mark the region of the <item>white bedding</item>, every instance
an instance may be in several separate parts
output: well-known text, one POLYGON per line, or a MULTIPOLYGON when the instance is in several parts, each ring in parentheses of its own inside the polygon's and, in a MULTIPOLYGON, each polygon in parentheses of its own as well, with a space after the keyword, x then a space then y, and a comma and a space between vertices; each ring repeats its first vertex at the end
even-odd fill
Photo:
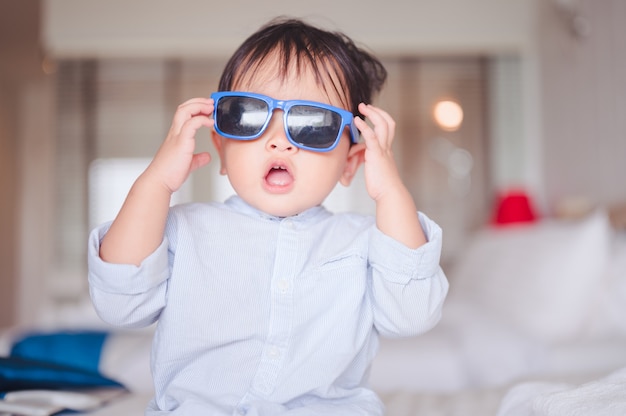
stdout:
POLYGON ((581 383, 538 381, 521 383, 509 390, 502 400, 497 416, 589 416, 618 416, 626 414, 626 368, 622 368, 602 377, 581 383))
MULTIPOLYGON (((626 235, 613 231, 604 212, 599 211, 580 221, 545 220, 531 225, 484 229, 476 235, 463 256, 447 273, 452 285, 441 323, 430 332, 419 337, 395 340, 384 339, 371 371, 371 384, 387 404, 387 416, 456 416, 503 416, 626 415, 626 256, 626 235)), ((132 392, 89 415, 96 415, 141 414, 152 392, 149 368, 150 331, 115 333, 105 344, 101 364, 102 373, 123 382, 132 392)))
MULTIPOLYGON (((501 398, 505 391, 495 389, 478 391, 464 391, 453 394, 425 394, 402 391, 380 395, 387 407, 386 416, 393 416, 480 416, 495 415, 501 398)), ((103 416, 142 415, 150 397, 143 394, 130 394, 114 400, 105 406, 89 413, 90 416, 103 416)))

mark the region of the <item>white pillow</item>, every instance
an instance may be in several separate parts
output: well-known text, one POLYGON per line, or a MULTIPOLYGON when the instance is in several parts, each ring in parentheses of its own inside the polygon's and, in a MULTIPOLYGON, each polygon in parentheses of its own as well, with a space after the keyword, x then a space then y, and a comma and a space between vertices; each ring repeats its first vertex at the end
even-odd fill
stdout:
POLYGON ((150 367, 151 347, 153 336, 154 326, 144 330, 122 331, 112 332, 107 338, 103 346, 101 354, 99 369, 101 373, 122 383, 131 391, 135 393, 148 393, 153 394, 153 384, 150 367))
POLYGON ((585 318, 590 312, 591 304, 603 284, 604 270, 608 262, 611 232, 607 214, 600 210, 579 221, 544 220, 537 223, 488 228, 478 233, 449 275, 451 282, 449 301, 464 303, 506 323, 520 330, 522 334, 550 342, 568 339, 579 334, 585 324, 585 318))

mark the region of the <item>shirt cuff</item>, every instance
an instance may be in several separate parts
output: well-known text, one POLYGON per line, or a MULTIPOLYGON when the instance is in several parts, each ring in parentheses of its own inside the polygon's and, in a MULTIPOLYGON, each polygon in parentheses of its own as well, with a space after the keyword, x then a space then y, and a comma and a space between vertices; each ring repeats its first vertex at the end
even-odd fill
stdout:
POLYGON ((131 295, 147 292, 164 282, 169 276, 168 251, 168 245, 166 237, 157 249, 152 253, 138 266, 130 264, 118 264, 106 262, 100 258, 99 252, 102 240, 110 228, 111 223, 109 222, 93 230, 90 234, 88 244, 88 256, 89 284, 95 288, 104 292, 111 293, 131 295))
POLYGON ((438 274, 442 247, 442 230, 435 222, 422 213, 418 212, 419 220, 427 240, 425 244, 415 249, 411 249, 394 239, 388 236, 375 227, 370 242, 370 261, 373 267, 384 271, 382 274, 387 280, 406 285, 410 280, 430 278, 438 274))

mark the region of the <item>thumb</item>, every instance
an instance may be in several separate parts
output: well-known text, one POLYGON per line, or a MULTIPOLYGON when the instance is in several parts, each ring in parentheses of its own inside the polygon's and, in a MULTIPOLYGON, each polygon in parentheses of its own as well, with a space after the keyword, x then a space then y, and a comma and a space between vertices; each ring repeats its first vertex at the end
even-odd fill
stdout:
POLYGON ((190 172, 192 172, 199 168, 206 166, 211 160, 211 156, 210 153, 206 152, 201 152, 203 153, 194 154, 191 163, 190 168, 190 172))

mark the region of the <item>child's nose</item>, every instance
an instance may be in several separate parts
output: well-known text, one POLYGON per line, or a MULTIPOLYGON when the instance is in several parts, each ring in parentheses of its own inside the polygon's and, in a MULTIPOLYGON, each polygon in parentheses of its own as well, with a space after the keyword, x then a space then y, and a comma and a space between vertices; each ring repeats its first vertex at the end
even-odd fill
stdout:
POLYGON ((272 116, 272 117, 265 133, 267 137, 266 142, 266 149, 273 151, 295 151, 297 148, 288 140, 286 131, 285 130, 283 122, 283 112, 280 110, 276 110, 272 116))

